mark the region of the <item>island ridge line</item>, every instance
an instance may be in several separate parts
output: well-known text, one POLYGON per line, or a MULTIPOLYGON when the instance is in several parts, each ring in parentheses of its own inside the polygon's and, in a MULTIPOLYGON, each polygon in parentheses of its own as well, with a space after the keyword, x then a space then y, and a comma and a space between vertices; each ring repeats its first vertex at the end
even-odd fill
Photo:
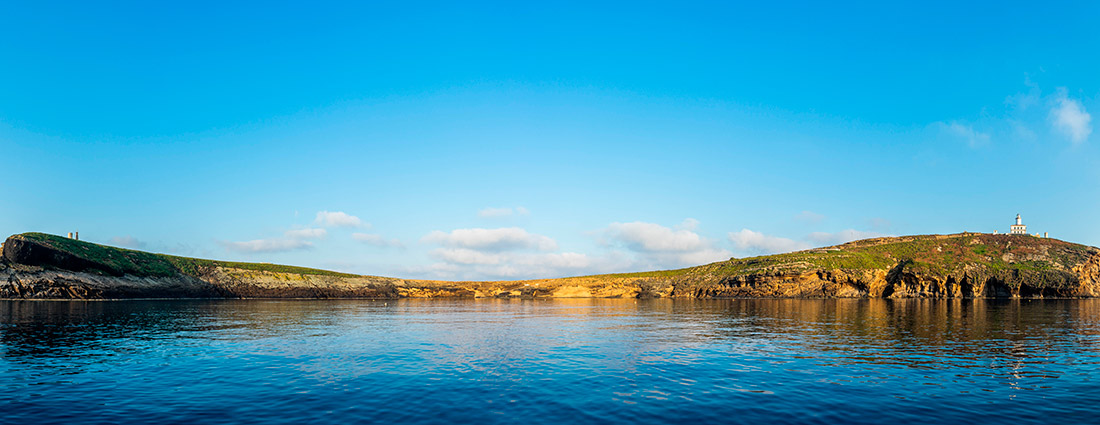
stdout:
POLYGON ((914 298, 1100 297, 1100 248, 1027 235, 970 233, 875 238, 784 254, 736 259, 674 270, 515 281, 433 281, 357 275, 290 266, 195 259, 111 247, 43 233, 26 233, 10 236, 3 245, 3 257, 0 261, 0 298, 21 299, 222 298, 367 298, 382 299, 431 297, 572 298, 601 297, 618 298, 736 298, 740 297, 839 298, 914 298))

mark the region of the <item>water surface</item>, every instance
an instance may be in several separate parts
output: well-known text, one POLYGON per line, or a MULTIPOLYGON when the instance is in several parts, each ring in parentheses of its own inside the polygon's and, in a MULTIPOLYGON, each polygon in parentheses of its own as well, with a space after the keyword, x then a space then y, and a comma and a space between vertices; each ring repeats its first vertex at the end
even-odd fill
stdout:
POLYGON ((13 423, 294 423, 382 421, 396 423, 676 423, 688 421, 756 423, 932 423, 978 421, 1094 423, 1100 394, 1100 300, 655 300, 549 300, 249 301, 154 301, 54 302, 0 301, 0 422, 13 423))

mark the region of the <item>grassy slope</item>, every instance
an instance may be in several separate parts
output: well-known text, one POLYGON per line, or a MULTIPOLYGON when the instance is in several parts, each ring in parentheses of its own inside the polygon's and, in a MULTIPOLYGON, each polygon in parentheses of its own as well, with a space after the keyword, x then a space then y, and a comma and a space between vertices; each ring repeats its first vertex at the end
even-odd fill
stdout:
MULTIPOLYGON (((1097 248, 1024 235, 956 234, 870 239, 829 247, 784 254, 736 259, 683 269, 593 276, 601 278, 663 277, 674 278, 705 278, 745 275, 762 272, 799 272, 820 269, 843 269, 850 270, 889 269, 903 262, 912 270, 938 275, 955 272, 967 267, 981 267, 990 272, 1011 269, 1025 271, 1064 270, 1087 259, 1097 248)), ((246 270, 326 276, 353 277, 357 275, 314 269, 265 263, 247 263, 199 259, 158 254, 106 246, 40 233, 26 233, 17 236, 87 259, 124 273, 141 276, 170 276, 181 272, 195 277, 203 267, 218 266, 246 270)))
POLYGON ((967 267, 982 267, 990 271, 1013 269, 1028 271, 1067 269, 1087 259, 1096 248, 1052 239, 1021 235, 965 234, 933 235, 870 239, 829 247, 775 255, 737 259, 682 269, 613 275, 619 277, 677 277, 703 274, 714 276, 735 276, 767 271, 797 272, 820 269, 844 269, 851 270, 888 269, 906 261, 910 269, 936 275, 951 273, 967 267))
POLYGON ((246 270, 313 275, 320 275, 344 277, 356 277, 357 275, 300 267, 262 263, 250 263, 210 260, 157 254, 102 245, 41 233, 24 233, 17 236, 40 244, 105 266, 122 273, 140 276, 173 276, 181 273, 197 276, 201 269, 209 267, 225 267, 246 270))

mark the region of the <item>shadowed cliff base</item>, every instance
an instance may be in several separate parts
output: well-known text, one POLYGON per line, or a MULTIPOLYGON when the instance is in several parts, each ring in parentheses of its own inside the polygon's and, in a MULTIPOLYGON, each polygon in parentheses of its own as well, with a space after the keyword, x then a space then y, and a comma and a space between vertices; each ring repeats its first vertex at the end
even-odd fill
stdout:
POLYGON ((111 247, 40 233, 11 235, 5 243, 0 268, 0 298, 37 299, 199 298, 405 298, 438 297, 605 298, 916 298, 1100 297, 1100 248, 1026 235, 997 235, 970 233, 876 238, 791 253, 738 259, 675 270, 516 281, 449 282, 355 275, 315 269, 262 263, 245 263, 187 258, 111 247))

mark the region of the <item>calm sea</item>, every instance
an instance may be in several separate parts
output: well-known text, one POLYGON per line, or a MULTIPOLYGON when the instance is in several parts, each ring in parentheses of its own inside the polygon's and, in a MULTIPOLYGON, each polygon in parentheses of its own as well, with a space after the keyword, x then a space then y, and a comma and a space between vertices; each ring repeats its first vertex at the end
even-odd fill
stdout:
POLYGON ((16 424, 73 423, 521 423, 961 423, 1100 423, 1100 300, 900 300, 558 300, 228 301, 0 302, 0 422, 16 424))

